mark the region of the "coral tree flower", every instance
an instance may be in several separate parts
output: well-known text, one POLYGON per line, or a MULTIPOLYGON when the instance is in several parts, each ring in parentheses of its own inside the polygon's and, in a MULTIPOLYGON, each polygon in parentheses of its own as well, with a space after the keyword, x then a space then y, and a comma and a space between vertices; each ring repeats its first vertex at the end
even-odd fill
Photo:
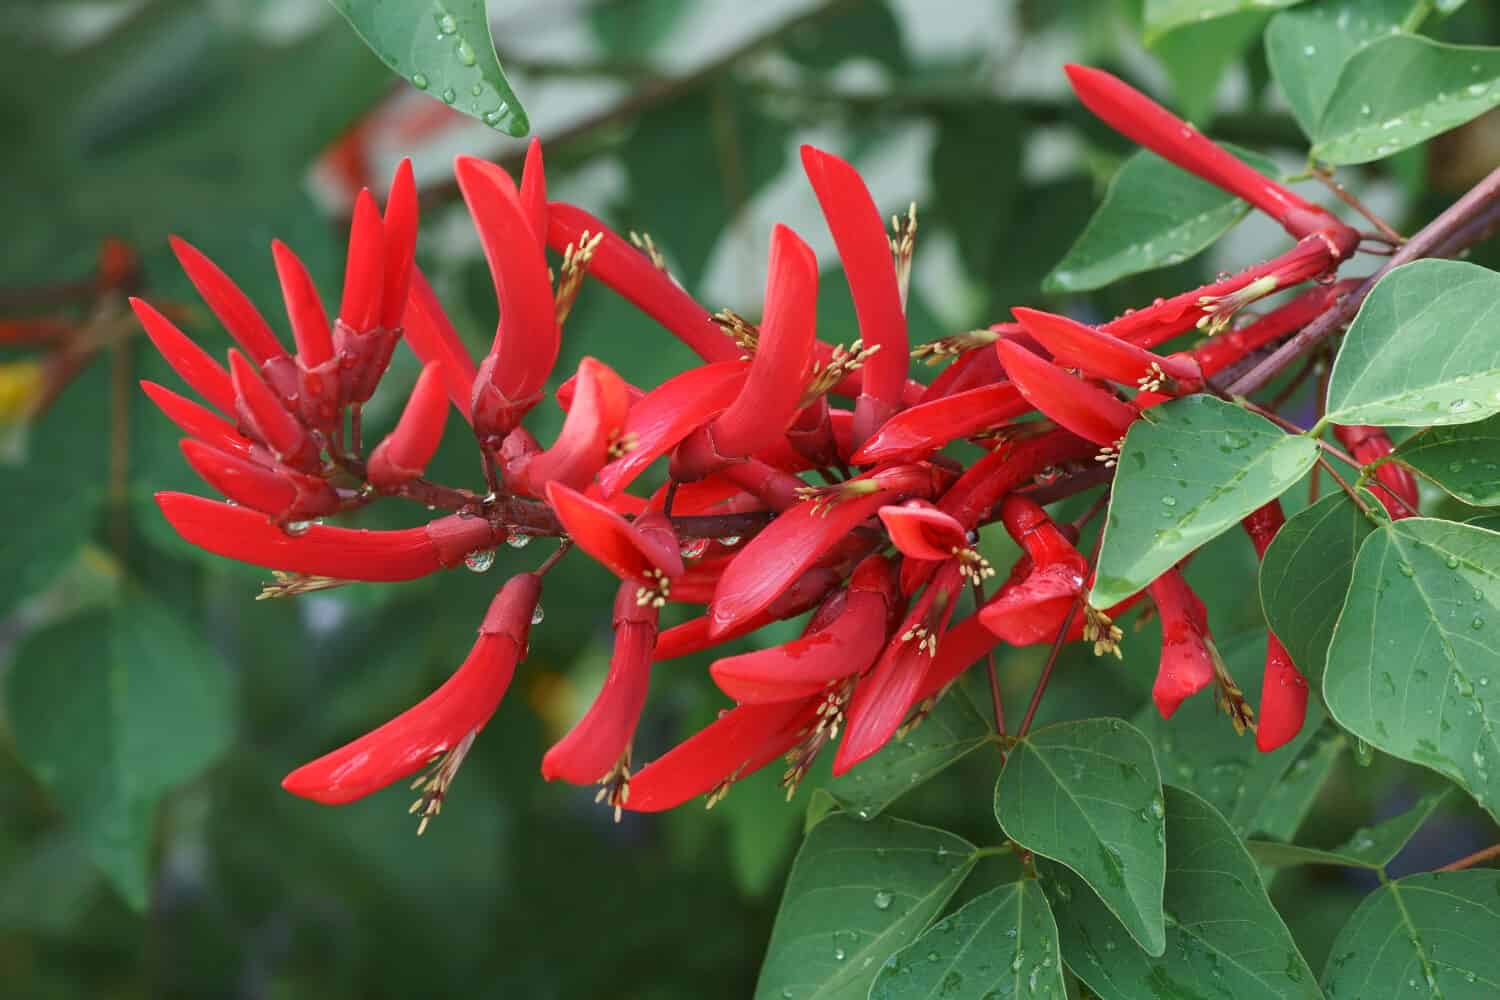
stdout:
MULTIPOLYGON (((1001 506, 1001 517, 1006 530, 1025 552, 1008 582, 980 609, 979 618, 986 628, 1010 645, 1021 646, 1053 641, 1078 603, 1089 574, 1087 561, 1039 505, 1019 495, 1010 495, 1001 506)), ((1076 613, 1074 622, 1081 624, 1085 616, 1076 613)))
POLYGON ((1362 465, 1378 464, 1375 469, 1376 483, 1370 484, 1370 489, 1393 520, 1414 516, 1417 512, 1419 499, 1416 481, 1410 472, 1401 465, 1385 460, 1395 450, 1388 434, 1380 427, 1364 425, 1333 425, 1335 437, 1349 450, 1352 457, 1362 465))
POLYGON ((1152 698, 1163 718, 1170 718, 1185 700, 1213 683, 1219 670, 1217 652, 1213 645, 1204 605, 1183 579, 1179 570, 1173 569, 1162 575, 1147 588, 1161 618, 1162 648, 1159 670, 1152 689, 1152 698))
MULTIPOLYGON (((1307 681, 1294 664, 1290 655, 1276 636, 1268 630, 1261 700, 1256 729, 1256 745, 1261 752, 1270 752, 1290 741, 1299 733, 1304 723, 1309 692, 1307 681)), ((1266 550, 1286 520, 1279 501, 1271 501, 1250 514, 1241 523, 1254 544, 1257 559, 1263 559, 1266 550)))
POLYGON ((438 812, 461 763, 475 739, 496 710, 527 647, 528 633, 542 590, 541 577, 530 573, 513 576, 498 592, 480 626, 478 639, 457 671, 442 686, 412 708, 364 736, 291 772, 282 783, 292 793, 329 805, 351 802, 433 764, 432 774, 416 784, 422 793, 411 809, 421 815, 419 834, 438 812))

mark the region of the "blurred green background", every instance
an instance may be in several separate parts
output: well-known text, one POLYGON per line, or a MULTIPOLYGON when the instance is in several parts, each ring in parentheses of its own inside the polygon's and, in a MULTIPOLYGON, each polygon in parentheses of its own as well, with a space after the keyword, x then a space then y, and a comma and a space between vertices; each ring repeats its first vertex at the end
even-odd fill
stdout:
MULTIPOLYGON (((423 194, 422 262, 471 348, 488 343, 497 309, 472 228, 450 180, 454 153, 486 154, 516 168, 525 145, 448 110, 389 73, 327 4, 302 0, 10 1, 0 18, 0 320, 45 319, 66 332, 40 345, 0 344, 0 993, 16 997, 497 995, 535 998, 748 996, 813 784, 787 806, 770 772, 739 784, 721 807, 613 822, 588 791, 543 783, 539 757, 579 714, 604 675, 613 577, 580 558, 551 574, 528 662, 459 777, 444 814, 418 842, 402 789, 331 810, 283 794, 281 775, 416 702, 452 671, 496 585, 541 560, 552 543, 501 551, 490 571, 254 602, 265 573, 208 556, 176 540, 154 509, 154 490, 198 488, 176 449, 177 432, 135 388, 142 377, 180 388, 124 310, 122 291, 94 281, 103 240, 120 239, 140 258, 127 290, 182 307, 197 337, 218 355, 228 346, 170 257, 165 236, 177 232, 208 252, 285 332, 268 244, 277 235, 304 257, 330 303, 339 284, 349 201, 363 182, 382 192, 399 157, 411 154, 423 194)), ((1076 238, 1129 147, 1090 119, 1067 94, 1061 63, 1081 60, 1121 71, 1220 137, 1300 165, 1306 145, 1270 81, 1258 38, 1267 13, 1224 18, 1141 45, 1138 2, 1051 0, 801 2, 509 0, 489 4, 496 45, 546 150, 550 193, 654 237, 677 277, 707 305, 756 312, 771 222, 792 224, 831 268, 837 261, 794 151, 808 141, 853 159, 886 212, 918 202, 920 223, 910 316, 914 343, 1003 318, 1012 303, 1045 303, 1101 318, 1273 253, 1284 240, 1268 222, 1249 220, 1202 258, 1082 297, 1046 297, 1040 282, 1076 238)), ((1422 220, 1495 163, 1499 125, 1492 114, 1428 147, 1343 178, 1398 226, 1422 220)), ((560 375, 591 353, 647 387, 690 363, 686 349, 593 284, 566 325, 560 375)), ((1317 842, 1402 807, 1427 785, 1419 770, 1382 757, 1356 781, 1336 779, 1361 763, 1337 738, 1318 733, 1303 752, 1327 783, 1307 827, 1317 842)), ((1129 640, 1125 665, 1066 660, 1042 715, 1133 714, 1150 679, 1150 628, 1129 640)), ((696 657, 660 667, 636 753, 648 760, 723 707, 696 657)), ((897 812, 990 840, 993 761, 976 755, 898 805, 897 812)), ((1310 901, 1285 911, 1314 967, 1366 885, 1316 868, 1281 876, 1277 898, 1310 901)), ((1249 547, 1225 544, 1200 582, 1222 638, 1257 626, 1249 547)), ((1449 860, 1494 838, 1457 803, 1409 850, 1449 860)), ((1471 2, 1431 31, 1452 41, 1500 42, 1497 5, 1471 2)), ((821 339, 847 343, 857 335, 842 277, 828 271, 819 303, 821 339)), ((417 367, 403 349, 367 417, 374 435, 389 426, 417 367)), ((463 433, 453 425, 431 478, 474 487, 479 469, 463 433)), ((1175 775, 1233 797, 1250 762, 1236 747, 1212 776, 1175 775)), ((1040 654, 1021 650, 1000 664, 1012 701, 1028 692, 1040 654)), ((357 516, 364 527, 418 524, 424 513, 389 501, 357 516)), ((561 422, 550 402, 530 422, 545 441, 561 422)))

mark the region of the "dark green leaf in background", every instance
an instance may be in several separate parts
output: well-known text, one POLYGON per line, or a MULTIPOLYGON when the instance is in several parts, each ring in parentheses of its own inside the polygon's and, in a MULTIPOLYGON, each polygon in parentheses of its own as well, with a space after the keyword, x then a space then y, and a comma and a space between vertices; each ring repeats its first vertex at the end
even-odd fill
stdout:
POLYGON ((1336 939, 1322 981, 1328 1000, 1378 1000, 1401 997, 1440 997, 1446 1000, 1489 1000, 1500 993, 1500 963, 1495 946, 1500 940, 1500 871, 1469 870, 1418 874, 1389 883, 1367 897, 1336 939))
POLYGON ((1287 434, 1264 418, 1235 405, 1207 395, 1193 395, 1145 410, 1128 431, 1112 490, 1095 582, 1089 600, 1095 607, 1106 608, 1138 592, 1190 552, 1230 528, 1261 505, 1277 497, 1304 475, 1316 459, 1317 446, 1310 438, 1287 434))
POLYGON ((1349 596, 1330 645, 1323 689, 1329 710, 1339 724, 1382 751, 1431 768, 1455 781, 1493 815, 1500 816, 1500 571, 1500 534, 1472 526, 1423 518, 1410 518, 1383 526, 1366 540, 1357 557, 1349 596))
POLYGON ((786 886, 756 989, 756 1000, 863 1000, 884 961, 915 938, 940 911, 975 862, 975 848, 965 840, 945 831, 884 817, 867 823, 833 814, 812 828, 799 852, 786 886))
POLYGON ((991 889, 942 920, 885 963, 869 993, 870 1000, 941 997, 947 1000, 999 1000, 1036 997, 1040 1000, 1062 1000, 1066 995, 1055 920, 1039 883, 1030 879, 991 889))
POLYGON ((329 0, 384 63, 415 86, 451 106, 513 136, 524 136, 529 130, 529 119, 503 73, 489 30, 485 0, 329 0))
POLYGON ((1270 70, 1304 133, 1314 138, 1326 106, 1345 62, 1364 46, 1391 33, 1411 11, 1414 0, 1321 0, 1275 14, 1265 32, 1265 48, 1270 70))
POLYGON ((1294 6, 1304 0, 1145 0, 1144 25, 1148 44, 1168 32, 1186 25, 1247 12, 1294 6))
POLYGON ((893 740, 877 754, 825 785, 826 790, 854 817, 868 819, 878 815, 895 800, 990 741, 991 726, 979 713, 963 690, 959 687, 940 700, 929 716, 902 738, 893 740))
POLYGON ((995 791, 995 814, 1007 836, 1029 850, 1058 861, 1079 874, 1140 944, 1151 954, 1160 954, 1164 944, 1161 902, 1164 865, 1161 782, 1151 745, 1139 731, 1120 719, 1094 719, 1050 725, 1027 735, 1010 754, 995 791))
POLYGON ((1066 963, 1097 995, 1115 1000, 1160 1000, 1164 997, 1231 997, 1246 1000, 1320 997, 1316 979, 1268 897, 1255 864, 1231 826, 1207 803, 1188 792, 1170 786, 1166 790, 1166 948, 1154 958, 1137 947, 1069 872, 1048 863, 1039 864, 1054 908, 1066 963))
POLYGON ((1342 490, 1334 490, 1289 519, 1278 532, 1264 555, 1259 576, 1260 598, 1269 626, 1291 655, 1294 663, 1315 687, 1320 684, 1334 627, 1348 591, 1356 554, 1375 526, 1342 490))
POLYGON ((170 609, 144 597, 130 597, 111 610, 91 612, 27 636, 6 679, 5 694, 18 751, 34 775, 53 793, 59 806, 84 837, 90 856, 135 909, 147 903, 147 863, 153 817, 158 802, 168 790, 198 774, 223 752, 233 741, 231 681, 226 665, 190 626, 170 609))
POLYGON ((1020 175, 1023 144, 1016 140, 1022 134, 1020 117, 1006 104, 998 101, 978 103, 971 109, 945 113, 938 118, 938 136, 931 155, 931 174, 937 218, 955 234, 968 271, 974 274, 988 274, 997 253, 1005 250, 997 236, 1009 226, 1020 175))
POLYGON ((1413 426, 1467 424, 1500 412, 1500 338, 1494 335, 1500 320, 1500 274, 1474 264, 1443 260, 1421 260, 1399 267, 1382 278, 1363 303, 1342 344, 1331 373, 1327 398, 1328 420, 1339 423, 1413 426))
MULTIPOLYGON (((1250 209, 1246 203, 1197 178, 1144 149, 1129 157, 1111 180, 1104 199, 1079 238, 1045 279, 1044 287, 1050 292, 1077 292, 1102 287, 1132 274, 1179 263, 1200 253, 1241 220, 1250 209)), ((1246 150, 1234 149, 1238 156, 1256 169, 1275 177, 1279 173, 1273 161, 1246 150)))
POLYGON ((1213 117, 1222 80, 1231 68, 1240 64, 1242 55, 1258 42, 1269 15, 1264 9, 1252 8, 1225 16, 1188 23, 1157 37, 1148 44, 1151 52, 1164 65, 1172 84, 1172 108, 1187 120, 1206 123, 1213 117))
POLYGON ((1342 68, 1319 123, 1312 154, 1316 159, 1335 164, 1352 164, 1381 159, 1469 121, 1500 104, 1500 49, 1477 46, 1446 45, 1419 36, 1395 35, 1372 43, 1356 53, 1342 68))
POLYGON ((1395 459, 1434 483, 1462 502, 1476 506, 1500 506, 1500 415, 1477 423, 1450 427, 1434 427, 1407 438, 1396 450, 1395 459))
POLYGON ((1396 856, 1444 801, 1450 790, 1444 789, 1424 796, 1408 810, 1371 827, 1358 829, 1344 844, 1325 849, 1257 840, 1247 841, 1247 846, 1258 863, 1275 866, 1301 864, 1326 864, 1381 869, 1396 856))

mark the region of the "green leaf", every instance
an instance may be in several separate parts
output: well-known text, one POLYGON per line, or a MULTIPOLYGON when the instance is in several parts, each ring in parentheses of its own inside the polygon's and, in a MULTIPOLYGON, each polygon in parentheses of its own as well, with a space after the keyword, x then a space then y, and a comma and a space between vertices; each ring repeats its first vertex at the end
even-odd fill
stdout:
POLYGON ((1495 816, 1500 817, 1500 608, 1500 533, 1462 524, 1423 518, 1410 518, 1383 526, 1370 536, 1358 553, 1349 596, 1331 642, 1323 688, 1329 710, 1339 724, 1386 753, 1426 766, 1454 780, 1495 816))
POLYGON ((91 857, 131 905, 140 910, 147 902, 147 868, 152 818, 157 802, 169 789, 197 775, 231 744, 233 728, 230 680, 226 664, 183 620, 148 597, 132 597, 110 611, 97 611, 29 635, 20 646, 4 687, 19 754, 85 839, 91 857))
POLYGON ((885 960, 912 940, 932 921, 976 861, 975 848, 962 838, 942 830, 887 818, 864 823, 843 815, 831 815, 812 828, 796 858, 777 915, 755 993, 756 1000, 863 1000, 885 960))
POLYGON ((1344 926, 1333 945, 1322 980, 1328 1000, 1372 1000, 1400 996, 1440 997, 1444 1000, 1488 1000, 1500 993, 1500 965, 1496 958, 1496 943, 1500 941, 1500 870, 1465 870, 1418 874, 1389 883, 1367 897, 1344 926))
POLYGON ((1500 48, 1448 45, 1415 35, 1393 35, 1365 46, 1344 64, 1317 128, 1312 154, 1315 159, 1334 164, 1354 164, 1380 159, 1470 121, 1500 103, 1500 48))
POLYGON ((1146 0, 1144 11, 1145 42, 1149 45, 1171 30, 1195 23, 1237 14, 1292 6, 1304 0, 1146 0))
POLYGON ((1262 559, 1259 577, 1260 599, 1269 625, 1299 668, 1316 688, 1320 682, 1327 659, 1328 645, 1349 588, 1355 559, 1361 545, 1375 527, 1342 490, 1335 490, 1290 518, 1278 532, 1262 559))
POLYGON ((524 136, 529 130, 528 118, 505 76, 489 31, 484 0, 329 0, 384 63, 415 86, 463 112, 513 136, 524 136))
POLYGON ((24 458, 19 468, 0 463, 0 522, 7 526, 0 536, 0 612, 0 620, 25 599, 43 590, 77 555, 92 533, 102 495, 100 464, 105 458, 109 428, 107 362, 96 359, 28 430, 24 458))
POLYGON ((1095 584, 1088 600, 1096 607, 1106 608, 1136 593, 1192 551, 1227 530, 1257 508, 1281 494, 1303 476, 1316 459, 1317 445, 1305 436, 1288 435, 1266 419, 1212 396, 1193 395, 1145 410, 1131 426, 1123 446, 1111 495, 1095 584))
POLYGON ((1269 15, 1260 9, 1192 23, 1175 29, 1151 41, 1149 49, 1165 69, 1171 81, 1174 107, 1187 120, 1202 122, 1213 117, 1221 82, 1225 74, 1261 36, 1269 15))
POLYGON ((1335 727, 1327 725, 1322 733, 1304 745, 1291 765, 1282 776, 1263 796, 1247 829, 1279 841, 1289 841, 1295 837, 1332 774, 1348 741, 1335 727))
MULTIPOLYGON (((1111 180, 1103 200, 1079 238, 1043 281, 1045 290, 1055 293, 1085 291, 1102 287, 1130 275, 1182 262, 1203 251, 1243 218, 1249 210, 1248 204, 1147 151, 1141 150, 1127 159, 1111 180)), ((1280 174, 1273 161, 1248 151, 1230 147, 1236 155, 1254 168, 1273 176, 1280 174)))
POLYGON ((1247 841, 1247 847, 1259 863, 1274 866, 1305 864, 1325 864, 1381 870, 1400 852, 1448 795, 1450 789, 1445 789, 1424 796, 1407 811, 1367 828, 1358 829, 1344 844, 1326 849, 1260 840, 1247 841))
POLYGON ((885 963, 870 990, 869 1000, 903 1000, 907 998, 940 996, 949 1000, 997 1000, 1034 997, 1061 1000, 1066 997, 1055 921, 1039 883, 1028 879, 991 889, 949 915, 885 963))
POLYGON ((1053 725, 1034 731, 1020 741, 1009 755, 995 791, 995 816, 1008 837, 1034 853, 1057 860, 1081 876, 1144 949, 1159 956, 1164 945, 1162 897, 1165 857, 1163 848, 1161 782, 1151 744, 1137 729, 1120 719, 1094 719, 1053 725))
POLYGON ((1348 59, 1370 42, 1385 37, 1400 25, 1412 8, 1413 0, 1325 0, 1274 15, 1265 33, 1265 49, 1270 70, 1304 133, 1311 138, 1317 136, 1317 129, 1340 72, 1348 59))
POLYGON ((962 689, 956 689, 940 701, 929 716, 902 738, 893 740, 876 755, 826 784, 825 788, 848 813, 860 819, 868 819, 879 814, 898 798, 988 742, 991 735, 990 725, 979 713, 962 689))
POLYGON ((931 155, 931 181, 936 201, 936 216, 955 234, 966 270, 976 276, 988 274, 997 252, 1005 249, 997 236, 1005 232, 1011 222, 1014 201, 1020 179, 1022 142, 1018 141, 1023 126, 1019 116, 1008 103, 985 100, 970 108, 937 116, 938 134, 931 155))
POLYGON ((831 72, 846 62, 857 60, 872 60, 899 77, 910 69, 902 37, 901 23, 885 0, 863 0, 859 3, 831 8, 826 15, 804 24, 785 38, 783 46, 786 55, 804 67, 823 73, 831 72))
POLYGON ((1116 1000, 1217 997, 1247 1000, 1320 997, 1316 980, 1283 921, 1268 898, 1256 866, 1232 828, 1209 804, 1188 792, 1170 786, 1166 790, 1166 948, 1160 956, 1151 957, 1121 935, 1109 915, 1091 899, 1071 875, 1052 865, 1039 865, 1057 919, 1064 956, 1070 969, 1096 994, 1116 1000))
MULTIPOLYGON (((1151 740, 1164 780, 1202 796, 1226 817, 1237 832, 1248 833, 1255 829, 1270 791, 1287 775, 1305 746, 1313 740, 1325 717, 1315 700, 1308 705, 1307 719, 1300 733, 1286 745, 1269 753, 1259 753, 1250 734, 1237 736, 1207 691, 1185 702, 1169 719, 1163 719, 1153 705, 1145 705, 1133 722, 1151 740)), ((1263 631, 1240 633, 1222 640, 1218 646, 1225 663, 1252 705, 1260 702, 1266 639, 1263 631)))
POLYGON ((1460 501, 1475 506, 1500 506, 1500 415, 1480 422, 1453 427, 1434 427, 1407 438, 1395 451, 1395 459, 1431 481, 1460 501))
POLYGON ((1327 421, 1338 423, 1413 426, 1467 424, 1500 412, 1500 339, 1493 335, 1500 309, 1500 274, 1470 263, 1442 260, 1421 260, 1399 267, 1382 278, 1362 305, 1346 335, 1330 375, 1327 421))
POLYGON ((584 10, 588 26, 606 51, 628 61, 637 61, 667 40, 687 8, 687 0, 635 0, 631 3, 591 5, 584 10))
POLYGON ((625 217, 626 227, 649 232, 676 274, 690 290, 697 287, 721 234, 752 197, 783 169, 790 146, 790 130, 785 120, 765 114, 743 89, 726 82, 713 87, 696 89, 682 98, 642 114, 621 156, 630 184, 630 215, 625 217), (682 210, 685 203, 693 204, 691 212, 682 210))

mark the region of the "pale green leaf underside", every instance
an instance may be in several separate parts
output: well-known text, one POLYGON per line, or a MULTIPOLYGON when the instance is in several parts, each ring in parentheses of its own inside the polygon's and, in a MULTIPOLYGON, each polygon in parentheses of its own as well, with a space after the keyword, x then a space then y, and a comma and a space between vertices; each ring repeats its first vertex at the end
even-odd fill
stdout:
POLYGON ((1411 517, 1379 528, 1364 544, 1357 557, 1350 592, 1330 645, 1323 687, 1328 708, 1338 723, 1380 750, 1440 772, 1460 785, 1494 816, 1500 813, 1500 606, 1500 534, 1465 524, 1411 517))
POLYGON ((1500 961, 1495 950, 1500 939, 1500 871, 1468 870, 1414 875, 1387 884, 1366 898, 1341 930, 1332 947, 1322 983, 1328 1000, 1375 1000, 1398 997, 1420 998, 1441 997, 1445 1000, 1490 1000, 1500 994, 1500 961))
POLYGON ((1306 864, 1323 864, 1375 869, 1381 869, 1396 856, 1446 798, 1450 790, 1446 788, 1424 796, 1408 810, 1369 828, 1360 828, 1340 846, 1324 849, 1260 840, 1247 841, 1247 846, 1258 863, 1275 866, 1306 864))
POLYGON ((1412 8, 1413 0, 1327 0, 1276 14, 1265 31, 1265 49, 1270 70, 1304 133, 1313 139, 1343 64, 1364 45, 1395 32, 1412 8))
POLYGON ((1259 577, 1260 599, 1269 625, 1304 675, 1316 686, 1323 675, 1329 642, 1348 591, 1357 551, 1375 526, 1341 490, 1335 490, 1290 518, 1278 532, 1262 559, 1259 577))
POLYGON ((329 0, 379 58, 415 86, 451 106, 513 136, 524 136, 529 130, 528 118, 505 76, 490 35, 484 0, 329 0))
POLYGON ((1265 891, 1258 870, 1236 833, 1210 805, 1188 792, 1170 786, 1166 790, 1167 875, 1166 879, 1167 945, 1162 955, 1153 958, 1136 946, 1068 871, 1042 861, 1038 866, 1056 914, 1064 956, 1070 968, 1097 995, 1118 1000, 1161 1000, 1165 998, 1231 997, 1235 1000, 1285 1000, 1319 997, 1315 978, 1265 891))
POLYGON ((759 1000, 864 1000, 881 964, 920 934, 955 891, 975 861, 975 848, 963 839, 945 831, 884 817, 865 823, 837 813, 816 824, 808 834, 796 858, 783 895, 754 995, 759 1000))
POLYGON ((1478 117, 1500 102, 1500 48, 1448 45, 1414 35, 1395 35, 1372 43, 1359 51, 1344 65, 1320 120, 1312 153, 1315 159, 1334 164, 1355 164, 1383 158, 1478 117))
POLYGON ((900 739, 893 740, 877 754, 825 785, 825 789, 852 815, 860 819, 871 819, 897 799, 989 741, 992 730, 960 687, 944 697, 925 720, 900 739))
POLYGON ((1138 730, 1119 719, 1093 719, 1047 726, 1030 734, 1010 753, 995 791, 995 814, 1005 834, 1027 849, 1058 861, 1080 875, 1146 950, 1159 955, 1164 944, 1162 893, 1165 860, 1162 833, 1161 781, 1150 743, 1138 730))
MULTIPOLYGON (((1130 275, 1182 262, 1200 253, 1243 218, 1250 208, 1246 203, 1197 178, 1144 149, 1131 156, 1113 176, 1103 201, 1078 239, 1044 281, 1044 287, 1051 292, 1084 291, 1102 287, 1130 275)), ((1273 177, 1280 174, 1274 162, 1251 152, 1232 148, 1236 155, 1256 169, 1273 177)))
POLYGON ((1383 277, 1362 305, 1343 342, 1330 376, 1327 419, 1336 423, 1411 426, 1466 424, 1500 412, 1500 274, 1467 262, 1424 259, 1398 268, 1383 277))
POLYGON ((1169 31, 1194 23, 1246 12, 1266 11, 1293 6, 1304 0, 1146 0, 1144 11, 1145 39, 1148 45, 1169 31))
POLYGON ((940 997, 946 1000, 1004 1000, 1010 998, 1061 1000, 1066 996, 1056 924, 1039 883, 1029 879, 997 887, 974 899, 930 929, 884 964, 870 991, 869 1000, 923 1000, 940 997))
POLYGON ((1464 503, 1476 506, 1500 506, 1500 415, 1477 423, 1451 427, 1435 427, 1408 438, 1396 449, 1395 458, 1464 503))
POLYGON ((1207 395, 1193 395, 1145 410, 1128 431, 1110 499, 1095 583, 1088 601, 1103 609, 1131 596, 1192 551, 1227 530, 1252 511, 1281 494, 1303 476, 1316 459, 1317 445, 1306 437, 1287 434, 1268 421, 1237 406, 1207 395))

